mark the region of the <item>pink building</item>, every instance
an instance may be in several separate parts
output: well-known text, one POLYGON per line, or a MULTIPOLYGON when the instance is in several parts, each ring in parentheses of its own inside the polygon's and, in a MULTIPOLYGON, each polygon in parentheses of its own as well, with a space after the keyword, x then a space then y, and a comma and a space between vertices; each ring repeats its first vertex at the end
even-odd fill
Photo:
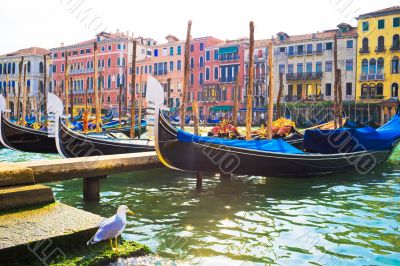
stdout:
MULTIPOLYGON (((125 105, 128 99, 124 98, 128 91, 127 86, 130 80, 130 71, 128 63, 131 59, 132 49, 132 37, 127 34, 118 32, 113 34, 102 32, 93 39, 67 46, 61 45, 60 47, 51 49, 53 61, 53 85, 55 93, 58 94, 65 103, 65 72, 66 68, 65 63, 65 55, 68 54, 69 75, 70 77, 69 92, 74 94, 74 112, 85 107, 86 89, 88 93, 88 105, 94 107, 94 64, 98 63, 98 87, 101 92, 101 100, 104 111, 110 109, 116 114, 118 110, 120 93, 120 88, 122 85, 122 101, 125 105), (94 62, 94 42, 98 43, 97 58, 97 62, 94 62)), ((147 47, 152 47, 155 43, 152 39, 135 38, 138 40, 137 57, 139 60, 147 56, 151 56, 151 49, 147 47)))

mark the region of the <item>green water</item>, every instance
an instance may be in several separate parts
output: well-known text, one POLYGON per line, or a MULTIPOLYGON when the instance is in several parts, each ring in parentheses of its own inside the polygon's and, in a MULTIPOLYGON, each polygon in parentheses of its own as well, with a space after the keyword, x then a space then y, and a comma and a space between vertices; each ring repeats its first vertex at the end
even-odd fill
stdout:
MULTIPOLYGON (((82 179, 52 184, 57 200, 104 216, 112 216, 119 205, 126 204, 137 214, 128 218, 129 223, 123 235, 124 238, 139 241, 147 245, 162 258, 168 258, 186 265, 343 265, 400 265, 400 163, 400 149, 392 157, 390 162, 367 175, 359 175, 355 174, 308 179, 286 179, 236 176, 230 181, 221 182, 217 176, 205 177, 203 192, 196 192, 194 188, 196 181, 193 175, 164 169, 158 169, 111 176, 102 182, 101 204, 83 204, 82 199, 82 179)), ((120 260, 120 265, 134 265, 133 259, 120 260)))

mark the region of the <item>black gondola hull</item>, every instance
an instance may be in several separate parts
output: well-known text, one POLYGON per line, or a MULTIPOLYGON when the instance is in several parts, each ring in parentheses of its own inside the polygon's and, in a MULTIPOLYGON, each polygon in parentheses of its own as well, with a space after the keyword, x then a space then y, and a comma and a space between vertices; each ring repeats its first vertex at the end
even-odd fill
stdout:
POLYGON ((17 125, 11 122, 2 114, 1 121, 1 137, 6 147, 17 150, 25 152, 44 153, 58 153, 55 141, 55 138, 49 137, 47 132, 32 129, 17 125))
POLYGON ((171 126, 162 114, 160 113, 156 131, 156 150, 161 161, 167 166, 180 170, 198 172, 220 172, 226 174, 232 174, 262 176, 287 177, 292 178, 301 177, 322 176, 354 170, 361 172, 367 172, 387 159, 392 150, 378 151, 367 151, 348 154, 340 154, 326 155, 318 154, 314 155, 304 154, 293 154, 275 153, 260 151, 250 150, 222 145, 206 143, 182 142, 177 140, 177 132, 175 128, 171 126))
POLYGON ((88 136, 74 132, 68 129, 60 120, 57 135, 58 133, 57 141, 58 149, 60 154, 67 158, 107 155, 131 153, 154 151, 154 146, 148 144, 145 140, 141 141, 140 140, 128 141, 116 141, 88 136))

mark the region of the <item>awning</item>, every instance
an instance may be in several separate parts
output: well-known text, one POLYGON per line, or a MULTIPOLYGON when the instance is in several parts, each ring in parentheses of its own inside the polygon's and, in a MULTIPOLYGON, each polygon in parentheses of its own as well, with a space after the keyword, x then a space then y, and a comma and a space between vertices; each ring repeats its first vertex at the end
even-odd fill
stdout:
POLYGON ((214 106, 210 108, 210 110, 215 112, 216 111, 229 111, 233 109, 233 106, 214 106))
POLYGON ((223 47, 219 48, 219 52, 220 56, 222 54, 226 54, 237 53, 238 51, 238 47, 236 46, 231 46, 229 47, 223 47))

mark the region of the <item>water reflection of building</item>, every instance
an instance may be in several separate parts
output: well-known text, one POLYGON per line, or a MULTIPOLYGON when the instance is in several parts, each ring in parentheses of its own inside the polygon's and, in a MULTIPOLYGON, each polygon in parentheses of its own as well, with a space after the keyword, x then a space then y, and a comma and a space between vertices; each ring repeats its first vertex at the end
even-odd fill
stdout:
MULTIPOLYGON (((1 55, 0 58, 0 91, 3 96, 5 96, 8 101, 8 106, 10 109, 13 116, 16 112, 17 106, 17 102, 19 70, 19 63, 21 62, 21 58, 24 57, 24 65, 26 68, 26 79, 27 101, 27 115, 31 112, 43 111, 44 106, 43 103, 44 96, 43 92, 44 84, 44 56, 50 54, 49 50, 42 48, 32 47, 1 55)), ((47 90, 51 92, 52 91, 51 82, 51 59, 49 55, 47 59, 47 90)), ((19 101, 20 103, 20 110, 22 110, 23 95, 23 87, 22 87, 19 101)), ((23 77, 23 67, 22 69, 22 79, 23 77)))

